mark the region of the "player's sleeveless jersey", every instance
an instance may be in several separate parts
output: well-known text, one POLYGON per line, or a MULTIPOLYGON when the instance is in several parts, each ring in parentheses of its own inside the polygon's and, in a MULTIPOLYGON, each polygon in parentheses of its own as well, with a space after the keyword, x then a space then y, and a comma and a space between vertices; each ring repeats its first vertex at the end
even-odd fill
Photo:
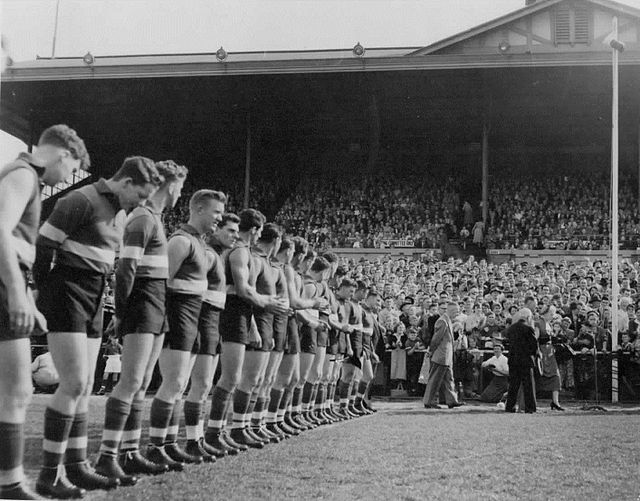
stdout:
POLYGON ((189 254, 180 267, 173 278, 169 280, 167 285, 169 290, 174 293, 194 295, 202 296, 207 289, 208 285, 207 279, 208 261, 205 244, 201 234, 197 232, 195 228, 188 224, 184 224, 171 236, 171 240, 179 236, 186 237, 190 243, 190 249, 189 254))
POLYGON ((134 209, 128 216, 123 239, 123 245, 119 254, 119 259, 130 259, 136 261, 135 276, 141 278, 168 279, 168 244, 161 216, 161 212, 155 211, 149 206, 141 206, 134 209))
POLYGON ((6 175, 19 169, 27 169, 33 176, 33 186, 27 204, 22 213, 18 223, 12 231, 11 240, 11 247, 16 251, 20 265, 26 269, 30 269, 34 263, 35 257, 35 245, 38 234, 38 227, 40 222, 41 202, 39 175, 43 172, 43 168, 35 164, 35 160, 29 153, 21 153, 17 159, 0 169, 0 182, 6 175))
POLYGON ((207 274, 207 289, 204 294, 203 301, 220 310, 224 309, 226 301, 226 281, 224 260, 217 249, 208 246, 207 251, 209 256, 213 262, 207 274))

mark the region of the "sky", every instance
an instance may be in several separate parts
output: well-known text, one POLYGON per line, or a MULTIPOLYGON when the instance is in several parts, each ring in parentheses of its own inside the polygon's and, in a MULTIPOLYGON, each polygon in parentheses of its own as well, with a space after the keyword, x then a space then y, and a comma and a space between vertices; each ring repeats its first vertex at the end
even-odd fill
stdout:
MULTIPOLYGON (((56 8, 59 4, 55 57, 75 56, 81 57, 89 50, 94 56, 167 53, 215 52, 221 45, 229 52, 244 51, 325 49, 348 48, 359 42, 365 47, 407 47, 424 46, 523 7, 526 0, 0 0, 0 29, 7 42, 9 54, 15 62, 53 56, 56 8)), ((0 131, 0 165, 11 159, 25 147, 0 131)), ((640 0, 618 0, 623 3, 640 9, 640 0)))

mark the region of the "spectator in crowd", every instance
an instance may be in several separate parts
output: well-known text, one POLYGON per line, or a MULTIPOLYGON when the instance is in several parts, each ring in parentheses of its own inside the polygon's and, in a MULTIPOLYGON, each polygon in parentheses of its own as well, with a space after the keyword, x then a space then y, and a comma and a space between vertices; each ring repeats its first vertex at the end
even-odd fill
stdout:
POLYGON ((537 382, 537 387, 539 391, 546 391, 552 393, 551 410, 564 411, 559 402, 560 380, 560 373, 555 355, 555 349, 550 334, 542 333, 538 339, 541 362, 541 372, 537 382))
MULTIPOLYGON (((405 343, 406 357, 406 369, 407 391, 410 396, 418 395, 418 380, 426 348, 418 336, 418 330, 417 325, 411 325, 407 330, 407 338, 405 343)), ((413 316, 412 319, 417 324, 417 316, 413 316)))
POLYGON ((97 394, 102 395, 109 393, 118 380, 121 370, 121 362, 122 346, 115 335, 109 337, 107 342, 104 347, 103 357, 106 361, 105 367, 103 375, 102 385, 97 394))
POLYGON ((493 377, 480 396, 480 401, 491 403, 497 403, 501 401, 507 392, 509 385, 508 380, 509 370, 507 357, 503 353, 503 345, 499 343, 495 343, 493 347, 494 355, 490 358, 482 363, 482 368, 493 375, 493 377))
POLYGON ((398 387, 402 386, 402 382, 406 381, 406 356, 405 345, 407 338, 405 324, 399 321, 388 336, 387 343, 391 351, 391 363, 390 380, 398 387))
POLYGON ((509 382, 508 395, 505 407, 505 412, 514 412, 519 389, 522 385, 524 395, 525 413, 536 413, 536 401, 533 378, 533 359, 537 352, 538 348, 533 327, 533 315, 528 308, 523 308, 514 316, 512 325, 507 330, 505 335, 509 342, 510 349, 508 358, 509 374, 509 382))

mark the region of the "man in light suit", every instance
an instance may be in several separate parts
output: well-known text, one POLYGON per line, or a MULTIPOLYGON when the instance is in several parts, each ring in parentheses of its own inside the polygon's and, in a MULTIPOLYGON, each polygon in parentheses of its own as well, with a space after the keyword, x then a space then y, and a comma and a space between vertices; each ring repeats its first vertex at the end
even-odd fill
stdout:
POLYGON ((424 408, 438 408, 437 399, 441 387, 443 388, 447 405, 451 408, 462 406, 463 402, 458 402, 454 384, 453 369, 453 329, 452 324, 453 320, 459 313, 459 307, 457 303, 451 301, 447 303, 446 312, 439 317, 434 326, 434 334, 429 346, 429 352, 431 361, 429 375, 424 397, 424 408))

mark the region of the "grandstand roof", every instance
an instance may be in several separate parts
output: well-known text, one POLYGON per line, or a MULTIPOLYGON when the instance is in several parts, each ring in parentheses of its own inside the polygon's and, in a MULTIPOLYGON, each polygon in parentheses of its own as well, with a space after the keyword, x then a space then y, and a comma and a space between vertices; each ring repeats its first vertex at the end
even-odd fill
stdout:
POLYGON ((366 156, 377 142, 382 149, 412 147, 441 153, 445 150, 476 158, 484 122, 491 123, 491 146, 494 154, 502 148, 523 153, 552 151, 607 156, 610 125, 610 49, 601 43, 610 30, 613 15, 620 19, 620 37, 628 47, 621 56, 621 160, 634 159, 640 101, 640 11, 608 0, 544 0, 426 47, 367 48, 361 57, 353 53, 351 48, 340 50, 229 52, 223 61, 213 53, 97 57, 90 65, 79 58, 42 59, 15 64, 3 75, 1 129, 27 140, 49 124, 63 121, 76 128, 87 139, 97 169, 111 172, 124 155, 138 153, 157 158, 170 155, 203 166, 225 163, 241 169, 249 114, 257 150, 265 158, 277 159, 279 151, 296 152, 297 161, 307 162, 331 145, 338 151, 358 147, 366 156))

